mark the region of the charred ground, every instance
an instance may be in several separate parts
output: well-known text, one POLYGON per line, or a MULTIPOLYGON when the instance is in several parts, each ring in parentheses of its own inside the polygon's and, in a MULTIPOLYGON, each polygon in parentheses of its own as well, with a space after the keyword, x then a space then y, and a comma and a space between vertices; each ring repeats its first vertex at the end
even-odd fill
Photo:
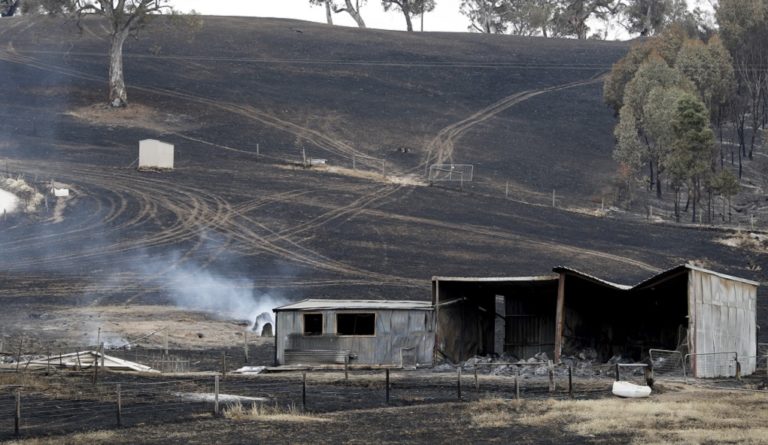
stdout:
MULTIPOLYGON (((184 266, 253 281, 252 288, 290 301, 308 297, 428 298, 431 275, 523 275, 544 273, 561 263, 619 282, 634 283, 660 270, 689 260, 749 278, 762 280, 765 254, 719 243, 729 232, 653 224, 637 219, 594 216, 603 199, 610 199, 616 166, 611 158, 614 118, 601 101, 602 77, 628 48, 620 43, 438 33, 411 34, 335 27, 287 20, 205 17, 201 29, 191 34, 155 23, 126 47, 126 73, 131 109, 119 111, 104 109, 107 38, 99 20, 85 20, 82 34, 72 21, 8 17, 0 22, 0 66, 5 87, 0 98, 1 167, 39 184, 51 179, 71 185, 74 196, 56 219, 50 210, 33 217, 13 217, 0 223, 0 288, 4 304, 25 311, 77 305, 153 304, 167 302, 164 276, 184 266), (138 139, 159 138, 177 144, 176 170, 165 173, 141 173, 134 170, 138 139), (424 182, 425 166, 440 159, 475 165, 475 180, 462 191, 453 186, 428 187, 424 182), (328 159, 329 168, 304 169, 291 164, 300 160, 302 146, 313 157, 328 159), (557 190, 560 209, 547 208, 552 188, 557 190), (503 199, 508 180, 512 199, 503 199)), ((768 320, 764 303, 760 305, 760 321, 768 320)))

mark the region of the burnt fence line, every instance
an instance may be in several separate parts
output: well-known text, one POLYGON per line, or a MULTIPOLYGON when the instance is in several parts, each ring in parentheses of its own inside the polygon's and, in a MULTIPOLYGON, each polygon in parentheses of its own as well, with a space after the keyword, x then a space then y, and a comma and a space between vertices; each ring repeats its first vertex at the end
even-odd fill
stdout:
MULTIPOLYGON (((219 374, 159 381, 137 381, 129 379, 91 383, 84 374, 80 383, 64 382, 72 377, 47 382, 39 378, 40 373, 13 373, 21 385, 0 385, 0 419, 12 419, 18 427, 11 431, 0 429, 0 441, 21 435, 27 436, 74 432, 86 429, 108 429, 139 423, 163 423, 197 418, 201 414, 221 415, 233 404, 273 404, 281 406, 301 406, 305 411, 330 412, 362 406, 369 407, 476 400, 490 395, 511 398, 545 398, 573 396, 573 387, 566 384, 563 375, 557 375, 555 388, 546 378, 533 377, 528 379, 504 376, 478 376, 477 380, 472 373, 463 373, 458 367, 456 374, 446 373, 415 374, 398 369, 373 371, 342 370, 304 370, 301 375, 224 376, 219 374), (32 378, 33 383, 24 380, 32 378)), ((568 373, 568 382, 573 382, 573 374, 568 373)), ((137 378, 152 378, 156 375, 145 375, 137 378)))

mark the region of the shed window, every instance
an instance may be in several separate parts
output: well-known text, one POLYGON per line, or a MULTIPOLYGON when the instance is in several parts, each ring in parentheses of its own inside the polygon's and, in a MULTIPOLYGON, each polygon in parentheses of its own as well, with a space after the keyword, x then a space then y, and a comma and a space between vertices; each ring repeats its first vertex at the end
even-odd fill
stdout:
POLYGON ((323 314, 303 314, 304 323, 303 334, 306 335, 322 335, 323 331, 323 314))
POLYGON ((345 313, 343 314, 337 314, 337 335, 366 335, 370 336, 375 335, 375 313, 345 313))

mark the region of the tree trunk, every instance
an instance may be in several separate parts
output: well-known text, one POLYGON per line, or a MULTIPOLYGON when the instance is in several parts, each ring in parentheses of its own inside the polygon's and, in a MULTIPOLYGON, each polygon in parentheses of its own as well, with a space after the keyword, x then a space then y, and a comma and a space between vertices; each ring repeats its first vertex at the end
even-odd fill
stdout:
POLYGON ((329 25, 333 25, 332 11, 331 8, 330 1, 332 0, 327 0, 325 1, 325 5, 327 24, 329 25))
POLYGON ((116 108, 127 106, 127 93, 124 80, 123 65, 123 46, 128 34, 128 30, 123 30, 115 33, 112 37, 110 52, 109 83, 109 102, 111 106, 116 108))
POLYGON ((350 0, 345 0, 346 10, 355 21, 359 28, 366 28, 366 25, 362 17, 359 12, 359 5, 357 10, 352 4, 350 0))
POLYGON ((654 174, 653 161, 649 159, 649 176, 648 191, 653 190, 654 182, 654 174))
POLYGON ((402 11, 406 21, 407 27, 407 31, 409 32, 413 32, 413 27, 410 14, 407 9, 407 7, 404 7, 402 11))

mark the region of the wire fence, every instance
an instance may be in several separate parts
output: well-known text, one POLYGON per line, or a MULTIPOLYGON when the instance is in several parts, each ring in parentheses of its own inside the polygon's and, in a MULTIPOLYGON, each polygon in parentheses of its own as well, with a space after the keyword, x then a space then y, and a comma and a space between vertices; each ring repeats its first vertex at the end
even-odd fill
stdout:
POLYGON ((314 370, 248 375, 221 374, 217 373, 179 375, 147 374, 102 372, 94 383, 92 370, 74 371, 21 371, 5 370, 0 373, 0 441, 18 437, 64 434, 85 430, 105 429, 142 424, 158 424, 225 415, 231 405, 252 406, 296 407, 302 411, 321 413, 358 409, 473 400, 490 397, 511 399, 576 398, 595 398, 605 394, 610 387, 604 379, 575 376, 571 367, 538 361, 537 363, 483 364, 465 369, 460 367, 444 372, 425 370, 412 371, 399 369, 359 370, 354 369, 314 370), (500 375, 492 371, 502 366, 513 370, 510 375, 500 375))

